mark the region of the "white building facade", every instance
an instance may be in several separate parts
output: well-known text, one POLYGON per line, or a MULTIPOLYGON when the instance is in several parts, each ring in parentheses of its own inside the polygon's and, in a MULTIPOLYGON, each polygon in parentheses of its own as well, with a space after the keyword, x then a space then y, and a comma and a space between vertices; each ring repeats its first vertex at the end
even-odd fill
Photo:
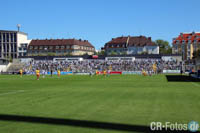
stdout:
POLYGON ((26 56, 27 48, 31 40, 28 40, 28 35, 26 33, 22 32, 14 31, 0 30, 0 58, 4 59, 7 58, 18 58, 20 56, 26 56))
POLYGON ((121 37, 113 38, 112 40, 105 44, 104 49, 105 47, 105 50, 108 55, 112 55, 113 53, 117 55, 122 55, 126 54, 130 55, 135 54, 159 54, 159 46, 156 45, 151 39, 151 37, 139 36, 131 36, 123 37, 123 36, 121 37))
POLYGON ((132 47, 128 47, 127 54, 140 54, 144 53, 151 54, 159 54, 159 46, 142 46, 144 47, 130 46, 132 47))

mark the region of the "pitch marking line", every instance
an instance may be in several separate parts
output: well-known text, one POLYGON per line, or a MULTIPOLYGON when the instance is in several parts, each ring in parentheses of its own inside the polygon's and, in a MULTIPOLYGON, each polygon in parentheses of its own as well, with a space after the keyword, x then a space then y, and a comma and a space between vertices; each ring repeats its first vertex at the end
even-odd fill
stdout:
POLYGON ((19 91, 15 91, 4 93, 0 93, 0 96, 3 95, 16 94, 17 93, 26 92, 23 90, 17 90, 19 91))
POLYGON ((192 84, 199 87, 200 85, 194 82, 191 82, 192 84))

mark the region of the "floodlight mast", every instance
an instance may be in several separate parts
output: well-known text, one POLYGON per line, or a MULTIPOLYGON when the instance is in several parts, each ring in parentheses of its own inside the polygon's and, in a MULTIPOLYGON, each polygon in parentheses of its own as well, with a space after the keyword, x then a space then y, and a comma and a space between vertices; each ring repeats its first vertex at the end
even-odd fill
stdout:
POLYGON ((20 32, 20 29, 21 25, 19 24, 17 24, 18 32, 20 32))

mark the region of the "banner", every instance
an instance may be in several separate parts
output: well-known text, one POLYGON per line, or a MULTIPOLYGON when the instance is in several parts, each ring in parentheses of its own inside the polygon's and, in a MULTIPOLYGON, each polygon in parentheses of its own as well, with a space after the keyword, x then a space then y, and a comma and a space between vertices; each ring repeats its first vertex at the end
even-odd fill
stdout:
MULTIPOLYGON (((73 72, 67 72, 61 71, 61 75, 73 74, 71 73, 73 72)), ((57 75, 57 72, 53 72, 54 75, 57 75)), ((52 73, 48 72, 46 73, 49 75, 52 73)))
POLYGON ((122 74, 122 72, 120 71, 112 71, 108 74, 122 74))
POLYGON ((180 73, 180 70, 163 70, 163 73, 180 73))
POLYGON ((142 74, 142 72, 140 71, 123 71, 122 74, 142 74))
POLYGON ((89 75, 89 73, 72 73, 75 75, 89 75))

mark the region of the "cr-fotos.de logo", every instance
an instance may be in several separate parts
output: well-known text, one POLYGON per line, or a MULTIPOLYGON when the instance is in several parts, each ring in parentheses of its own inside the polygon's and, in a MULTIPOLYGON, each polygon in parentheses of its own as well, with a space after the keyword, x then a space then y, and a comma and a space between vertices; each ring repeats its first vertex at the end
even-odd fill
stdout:
POLYGON ((199 128, 199 123, 195 121, 192 121, 188 123, 188 130, 192 132, 197 132, 199 128))
POLYGON ((175 122, 177 123, 165 122, 166 123, 158 122, 151 122, 150 127, 151 130, 154 131, 163 131, 161 130, 170 131, 175 131, 173 130, 180 131, 184 131, 197 132, 199 128, 199 123, 195 121, 192 121, 187 124, 182 124, 175 122))

